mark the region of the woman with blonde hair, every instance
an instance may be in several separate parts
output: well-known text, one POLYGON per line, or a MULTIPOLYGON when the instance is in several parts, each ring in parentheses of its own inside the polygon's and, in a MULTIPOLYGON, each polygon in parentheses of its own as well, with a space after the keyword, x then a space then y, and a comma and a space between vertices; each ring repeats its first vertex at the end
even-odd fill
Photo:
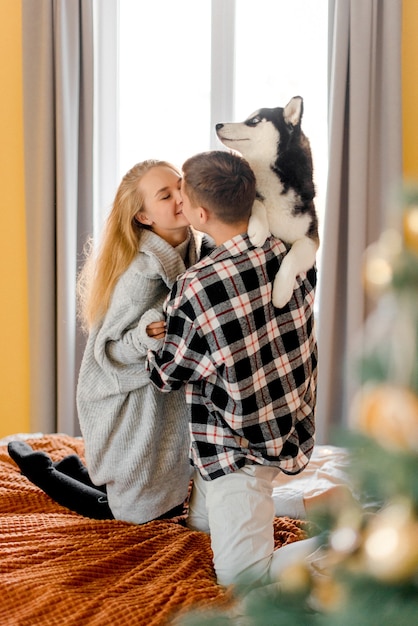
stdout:
POLYGON ((183 213, 180 191, 181 175, 174 166, 164 161, 148 160, 134 166, 121 180, 97 253, 92 249, 79 276, 78 287, 80 320, 89 334, 80 370, 77 392, 78 415, 85 446, 88 473, 77 456, 70 456, 55 464, 43 451, 34 451, 24 442, 10 442, 9 453, 26 476, 61 504, 86 516, 103 519, 112 517, 134 523, 142 523, 181 512, 188 490, 190 478, 188 422, 184 390, 162 395, 150 382, 144 365, 148 349, 159 349, 165 332, 161 307, 177 277, 198 260, 201 246, 183 213))

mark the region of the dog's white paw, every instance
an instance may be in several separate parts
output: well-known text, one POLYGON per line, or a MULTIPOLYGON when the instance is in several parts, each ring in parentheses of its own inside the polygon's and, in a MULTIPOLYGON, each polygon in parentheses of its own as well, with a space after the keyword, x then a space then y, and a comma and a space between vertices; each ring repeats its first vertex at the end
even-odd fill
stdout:
POLYGON ((269 222, 265 208, 262 202, 258 199, 256 199, 253 206, 248 226, 248 235, 252 244, 257 247, 262 247, 270 234, 269 222))
POLYGON ((277 308, 283 308, 290 300, 292 296, 294 290, 297 286, 296 277, 293 275, 286 274, 280 271, 280 269, 274 281, 272 295, 272 299, 273 305, 277 308))
POLYGON ((255 215, 251 215, 248 226, 248 235, 252 244, 257 247, 262 247, 270 234, 270 232, 267 224, 262 221, 259 217, 255 215))

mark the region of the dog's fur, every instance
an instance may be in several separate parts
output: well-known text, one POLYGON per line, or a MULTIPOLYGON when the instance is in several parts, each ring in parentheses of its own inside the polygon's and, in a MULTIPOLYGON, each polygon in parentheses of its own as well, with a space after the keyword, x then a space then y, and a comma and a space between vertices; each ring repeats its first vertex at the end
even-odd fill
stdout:
POLYGON ((281 308, 285 306, 292 296, 296 278, 299 274, 308 270, 314 265, 316 252, 319 245, 317 217, 314 204, 315 190, 313 180, 313 168, 309 141, 301 130, 301 122, 303 111, 303 99, 297 95, 283 108, 262 108, 254 113, 241 123, 220 123, 216 125, 217 136, 225 146, 239 152, 248 161, 254 172, 257 183, 257 196, 249 223, 248 234, 253 245, 262 246, 270 233, 292 246, 282 263, 274 282, 272 299, 274 306, 281 308))

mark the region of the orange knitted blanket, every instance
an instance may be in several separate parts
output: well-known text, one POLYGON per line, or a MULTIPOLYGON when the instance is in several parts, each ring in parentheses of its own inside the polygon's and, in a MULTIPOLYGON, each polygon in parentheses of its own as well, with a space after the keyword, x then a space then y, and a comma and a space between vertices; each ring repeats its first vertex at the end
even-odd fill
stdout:
MULTIPOLYGON (((3 626, 133 626, 147 626, 166 625, 179 612, 203 605, 211 608, 226 606, 231 600, 231 591, 217 585, 212 567, 210 541, 208 535, 188 530, 182 520, 154 521, 140 526, 114 520, 102 521, 85 518, 60 506, 24 477, 8 455, 6 446, 0 446, 0 622, 3 626)), ((31 447, 48 452, 55 461, 75 452, 83 458, 84 449, 82 440, 64 435, 49 435, 27 440, 31 447)), ((305 522, 278 517, 275 527, 276 547, 305 537, 305 522)))

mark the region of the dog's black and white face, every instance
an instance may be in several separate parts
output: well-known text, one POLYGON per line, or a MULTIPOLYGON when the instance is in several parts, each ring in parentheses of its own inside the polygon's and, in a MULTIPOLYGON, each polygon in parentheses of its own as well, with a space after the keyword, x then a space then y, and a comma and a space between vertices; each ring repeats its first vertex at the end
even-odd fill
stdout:
POLYGON ((303 109, 303 99, 297 96, 293 98, 285 107, 269 108, 262 108, 250 115, 244 122, 236 123, 224 123, 216 125, 216 132, 219 139, 225 146, 237 151, 251 163, 256 161, 271 165, 276 162, 280 149, 280 144, 291 134, 295 127, 300 125, 303 109))
POLYGON ((309 142, 301 128, 303 101, 301 97, 296 96, 283 108, 261 108, 241 123, 221 123, 216 125, 217 136, 225 146, 238 152, 245 158, 253 169, 257 184, 257 196, 248 226, 248 233, 251 243, 255 246, 263 246, 269 233, 290 244, 299 243, 293 246, 283 260, 274 283, 272 300, 275 307, 281 308, 291 299, 296 277, 313 266, 318 245, 318 223, 313 200, 315 195, 312 160, 309 142))

